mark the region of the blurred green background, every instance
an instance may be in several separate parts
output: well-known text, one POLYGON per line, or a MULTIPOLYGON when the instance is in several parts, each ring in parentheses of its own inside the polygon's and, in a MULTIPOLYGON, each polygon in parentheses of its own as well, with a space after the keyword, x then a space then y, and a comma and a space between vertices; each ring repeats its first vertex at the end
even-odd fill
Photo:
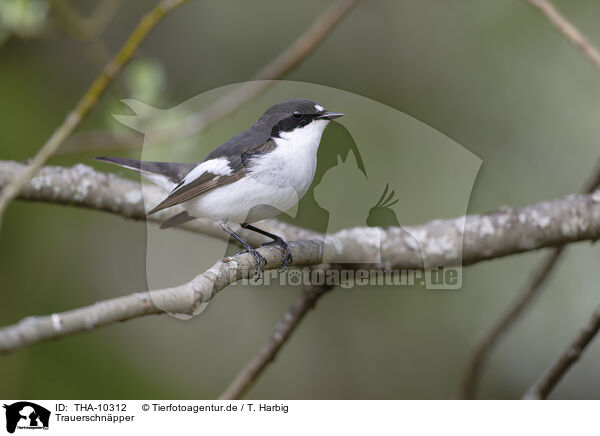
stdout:
MULTIPOLYGON (((317 50, 285 78, 337 88, 375 100, 407 114, 436 129, 483 160, 467 210, 477 213, 559 197, 579 190, 598 156, 600 73, 523 1, 362 0, 317 50)), ((420 288, 362 287, 334 291, 319 301, 272 366, 247 395, 253 398, 344 399, 442 399, 456 397, 460 377, 473 344, 516 294, 543 253, 529 253, 465 268, 462 291, 432 292, 420 288)), ((235 286, 222 292, 201 316, 185 322, 166 316, 152 316, 39 345, 0 357, 0 398, 215 398, 268 336, 299 288, 235 286)), ((295 39, 330 3, 315 1, 203 2, 191 0, 158 25, 142 45, 138 56, 78 131, 106 129, 132 133, 110 115, 131 113, 118 99, 131 96, 161 108, 173 107, 193 96, 227 84, 245 81, 295 39)), ((99 212, 16 201, 8 208, 0 235, 0 325, 12 324, 27 316, 61 311, 146 288, 146 225, 99 212)), ((89 43, 74 42, 44 1, 0 0, 0 159, 24 160, 31 157, 61 121, 100 70, 89 43)), ((481 383, 479 398, 517 398, 545 370, 581 327, 600 300, 596 274, 600 254, 596 245, 574 244, 555 272, 545 293, 492 354, 481 383)), ((565 377, 551 398, 600 398, 600 347, 593 342, 580 362, 565 377)), ((115 52, 153 2, 137 0, 121 3, 101 36, 111 54, 115 52)), ((600 45, 599 2, 555 0, 556 6, 600 45)), ((97 152, 78 152, 54 157, 51 164, 68 165, 82 162, 107 172, 115 170, 91 163, 97 152)), ((257 102, 248 118, 238 117, 235 131, 217 126, 206 133, 207 142, 225 139, 246 125, 262 106, 257 102)), ((428 201, 417 183, 400 205, 405 208, 428 201)), ((374 130, 371 137, 384 157, 396 147, 374 130)), ((70 2, 86 16, 96 7, 96 1, 70 2)), ((143 137, 137 133, 139 147, 121 155, 140 156, 143 137)), ((215 261, 208 252, 202 262, 215 261)))

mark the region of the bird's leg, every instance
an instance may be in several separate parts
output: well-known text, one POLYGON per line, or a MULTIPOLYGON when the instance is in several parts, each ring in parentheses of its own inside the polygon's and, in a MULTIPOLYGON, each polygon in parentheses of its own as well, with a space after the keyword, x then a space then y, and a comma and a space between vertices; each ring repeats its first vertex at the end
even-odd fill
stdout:
POLYGON ((265 257, 263 256, 255 249, 243 239, 232 230, 227 224, 227 220, 224 220, 219 223, 220 228, 226 232, 240 243, 244 249, 243 251, 236 253, 237 254, 249 253, 255 259, 257 266, 257 278, 259 278, 261 274, 261 266, 263 261, 266 267, 267 262, 265 257))
POLYGON ((281 271, 285 271, 288 265, 293 259, 291 252, 287 243, 281 237, 260 229, 253 226, 245 223, 240 225, 246 229, 250 230, 268 237, 274 240, 267 243, 265 243, 260 246, 276 246, 280 248, 284 257, 282 266, 281 271))

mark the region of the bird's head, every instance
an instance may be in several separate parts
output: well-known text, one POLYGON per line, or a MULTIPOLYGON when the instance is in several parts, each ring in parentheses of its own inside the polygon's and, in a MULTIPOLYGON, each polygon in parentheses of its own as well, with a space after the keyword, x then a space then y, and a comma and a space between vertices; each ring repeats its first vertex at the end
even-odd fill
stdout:
POLYGON ((322 133, 329 121, 342 116, 344 114, 329 111, 315 101, 304 99, 291 99, 277 104, 269 108, 256 123, 264 125, 271 126, 271 136, 275 138, 282 138, 286 139, 296 135, 313 131, 322 133))

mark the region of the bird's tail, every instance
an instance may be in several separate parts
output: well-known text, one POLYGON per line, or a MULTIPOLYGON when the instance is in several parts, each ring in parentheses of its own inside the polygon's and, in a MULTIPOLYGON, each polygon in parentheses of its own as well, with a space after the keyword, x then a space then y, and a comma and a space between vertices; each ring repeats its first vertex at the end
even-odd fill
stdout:
MULTIPOLYGON (((190 170, 194 168, 195 164, 174 163, 166 162, 150 162, 118 157, 95 157, 96 160, 113 164, 139 172, 156 184, 170 192, 190 170)), ((196 218, 184 212, 182 212, 164 221, 161 225, 161 228, 166 228, 176 226, 196 218)), ((146 216, 150 215, 157 210, 152 210, 146 216)))
POLYGON ((102 156, 94 158, 96 160, 109 163, 140 172, 144 172, 153 173, 157 174, 164 175, 160 167, 161 163, 157 162, 148 162, 132 159, 123 158, 119 157, 115 157, 102 156))
POLYGON ((141 173, 146 177, 159 186, 169 191, 180 182, 180 180, 196 165, 192 164, 169 162, 153 162, 143 161, 118 157, 104 157, 96 157, 95 159, 100 161, 109 163, 133 170, 141 173))

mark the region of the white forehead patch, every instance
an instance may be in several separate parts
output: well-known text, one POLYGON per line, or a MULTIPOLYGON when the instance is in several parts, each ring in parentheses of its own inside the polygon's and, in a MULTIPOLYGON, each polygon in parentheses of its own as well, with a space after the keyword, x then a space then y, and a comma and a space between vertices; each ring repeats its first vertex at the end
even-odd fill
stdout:
POLYGON ((318 104, 317 104, 314 106, 316 110, 320 112, 324 111, 324 108, 318 104))

